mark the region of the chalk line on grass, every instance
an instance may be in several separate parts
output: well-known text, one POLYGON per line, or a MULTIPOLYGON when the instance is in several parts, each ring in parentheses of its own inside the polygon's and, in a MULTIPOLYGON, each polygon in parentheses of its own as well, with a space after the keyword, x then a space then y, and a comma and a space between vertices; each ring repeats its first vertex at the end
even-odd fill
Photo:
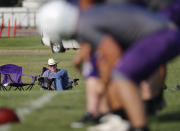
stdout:
MULTIPOLYGON (((25 116, 29 114, 33 111, 38 109, 42 107, 48 102, 55 96, 59 93, 57 92, 52 92, 50 93, 42 95, 39 99, 38 99, 32 102, 32 104, 31 104, 27 107, 17 108, 16 112, 22 122, 24 120, 25 116)), ((11 124, 8 124, 0 126, 0 131, 6 131, 10 130, 11 126, 11 124)))

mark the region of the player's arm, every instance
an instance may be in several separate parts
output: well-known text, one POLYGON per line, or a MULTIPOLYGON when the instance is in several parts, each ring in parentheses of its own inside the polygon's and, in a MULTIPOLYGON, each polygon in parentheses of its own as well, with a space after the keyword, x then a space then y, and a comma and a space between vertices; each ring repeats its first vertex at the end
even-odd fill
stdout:
POLYGON ((118 60, 120 60, 122 53, 123 52, 121 48, 114 38, 108 35, 107 35, 103 37, 99 45, 97 50, 98 54, 98 61, 97 59, 98 68, 100 75, 100 76, 105 83, 108 83, 112 69, 115 64, 118 60))
POLYGON ((80 49, 78 53, 75 57, 73 62, 76 68, 80 73, 81 71, 81 69, 83 61, 85 61, 89 60, 90 55, 91 51, 91 48, 89 44, 87 43, 80 43, 80 49))

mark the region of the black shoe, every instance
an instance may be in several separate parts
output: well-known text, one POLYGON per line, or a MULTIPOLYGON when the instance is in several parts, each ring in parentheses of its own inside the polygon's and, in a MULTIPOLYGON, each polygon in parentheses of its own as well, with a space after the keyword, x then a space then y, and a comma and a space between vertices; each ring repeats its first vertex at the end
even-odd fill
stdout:
POLYGON ((124 109, 120 109, 112 111, 112 114, 118 115, 119 116, 123 119, 128 120, 128 118, 126 112, 125 113, 124 109))
POLYGON ((81 120, 80 120, 76 122, 71 123, 70 126, 73 128, 80 128, 88 124, 95 124, 99 123, 99 118, 100 120, 101 116, 95 117, 97 116, 92 115, 92 113, 86 113, 81 120))
POLYGON ((74 78, 76 79, 73 79, 73 83, 75 87, 76 85, 77 87, 79 79, 78 78, 74 78))

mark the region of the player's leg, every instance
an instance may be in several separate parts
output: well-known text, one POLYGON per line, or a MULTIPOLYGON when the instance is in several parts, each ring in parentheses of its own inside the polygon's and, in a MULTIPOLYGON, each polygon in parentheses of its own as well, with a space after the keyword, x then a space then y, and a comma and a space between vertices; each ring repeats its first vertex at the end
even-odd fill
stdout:
POLYGON ((163 64, 169 60, 176 56, 180 53, 180 47, 179 43, 180 41, 178 37, 180 34, 178 31, 172 29, 168 29, 148 37, 140 41, 127 51, 124 56, 122 60, 121 59, 115 68, 116 69, 113 71, 113 75, 114 81, 117 85, 118 87, 118 92, 124 108, 131 122, 133 127, 137 127, 142 126, 146 124, 145 116, 142 103, 142 99, 140 99, 140 95, 138 94, 136 82, 138 83, 145 78, 151 74, 159 65, 163 64))

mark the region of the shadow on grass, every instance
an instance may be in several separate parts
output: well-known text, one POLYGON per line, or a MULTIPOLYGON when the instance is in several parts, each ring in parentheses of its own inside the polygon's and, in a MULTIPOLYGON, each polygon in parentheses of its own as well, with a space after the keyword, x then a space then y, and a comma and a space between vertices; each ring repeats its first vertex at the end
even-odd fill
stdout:
POLYGON ((163 122, 167 122, 180 121, 180 111, 176 111, 178 112, 173 112, 160 115, 157 117, 158 121, 163 122))

